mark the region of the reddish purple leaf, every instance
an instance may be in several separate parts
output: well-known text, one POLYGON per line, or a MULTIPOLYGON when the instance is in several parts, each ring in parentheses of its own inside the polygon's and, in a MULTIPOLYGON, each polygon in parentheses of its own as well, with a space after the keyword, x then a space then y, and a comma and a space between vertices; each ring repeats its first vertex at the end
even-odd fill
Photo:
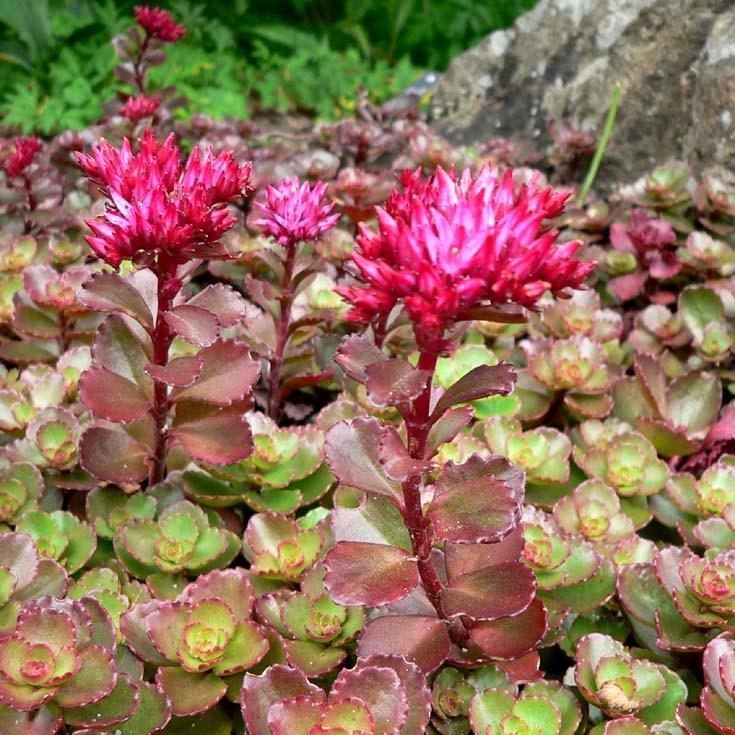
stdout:
POLYGON ((701 709, 693 707, 687 707, 682 702, 677 706, 676 713, 676 720, 683 730, 686 735, 721 735, 718 730, 715 730, 706 720, 701 709))
POLYGON ((444 614, 450 617, 466 615, 476 620, 492 620, 517 614, 526 609, 534 598, 536 585, 534 573, 519 561, 508 561, 492 566, 483 568, 463 575, 457 578, 450 587, 444 588, 441 593, 441 603, 444 614))
POLYGON ((454 439, 460 431, 470 424, 474 415, 474 409, 470 406, 465 406, 450 409, 440 418, 434 423, 429 432, 425 453, 424 457, 432 457, 441 445, 454 439))
POLYGON ((432 467, 430 462, 412 458, 397 431, 391 427, 386 427, 379 448, 379 455, 380 461, 387 476, 392 480, 402 482, 413 476, 420 475, 432 467))
POLYGON ((262 675, 246 674, 243 683, 241 698, 242 715, 249 735, 272 735, 268 723, 268 711, 273 704, 283 700, 299 696, 315 698, 326 703, 326 695, 322 689, 310 683, 304 674, 299 670, 281 665, 270 666, 262 675))
POLYGON ((518 658, 533 650, 538 644, 546 633, 547 627, 547 620, 546 611, 543 604, 539 598, 535 598, 531 604, 524 611, 518 615, 491 621, 481 621, 473 624, 470 630, 470 636, 472 640, 490 659, 509 660, 518 658))
POLYGON ((243 414, 243 408, 237 404, 225 407, 191 401, 179 401, 176 405, 176 414, 170 435, 179 441, 193 459, 216 465, 230 464, 244 459, 250 455, 252 447, 250 427, 243 414))
POLYGON ((202 372, 203 366, 203 359, 197 355, 195 356, 183 356, 170 361, 167 365, 163 366, 150 363, 145 368, 145 372, 155 380, 170 386, 185 387, 192 385, 202 372))
POLYGON ((136 384, 147 394, 152 394, 152 381, 145 371, 145 366, 151 361, 152 351, 148 337, 134 333, 128 324, 117 314, 107 316, 100 326, 96 334, 92 350, 92 355, 95 365, 104 367, 136 384))
POLYGON ((735 735, 735 711, 729 703, 718 696, 711 686, 706 686, 701 690, 700 701, 704 718, 710 726, 722 735, 735 735))
POLYGON ((513 391, 517 377, 514 367, 508 363, 501 363, 495 366, 481 365, 473 369, 446 390, 437 403, 433 410, 431 420, 436 422, 443 413, 456 404, 468 402, 494 395, 509 395, 513 391))
POLYGON ((103 312, 118 312, 126 314, 136 320, 149 332, 153 330, 153 316, 144 298, 134 286, 122 279, 119 275, 109 272, 100 272, 92 276, 84 285, 79 293, 79 301, 92 310, 103 312))
POLYGON ((82 374, 79 385, 79 395, 82 402, 96 416, 112 421, 122 423, 128 423, 143 417, 151 409, 151 402, 135 383, 103 367, 93 367, 82 374))
POLYGON ((408 552, 395 546, 358 542, 340 541, 327 555, 324 561, 327 572, 324 579, 324 583, 334 601, 344 605, 361 605, 376 606, 385 605, 402 599, 418 585, 420 580, 417 565, 408 552))
POLYGON ((173 332, 192 344, 202 347, 208 347, 215 342, 219 334, 219 324, 216 317, 209 310, 188 304, 184 304, 174 308, 165 314, 165 319, 173 332))
POLYGON ((477 307, 464 311, 458 319, 465 320, 486 321, 495 323, 508 324, 514 324, 525 323, 527 320, 527 313, 524 307, 513 304, 499 304, 477 307))
POLYGON ((368 657, 377 654, 403 656, 406 660, 414 663, 426 674, 433 672, 445 661, 449 653, 450 641, 445 624, 440 620, 434 617, 419 615, 387 615, 375 618, 367 624, 359 640, 358 653, 361 657, 368 657))
POLYGON ((260 372, 260 364, 251 358, 246 343, 236 340, 231 339, 218 341, 209 347, 204 348, 198 353, 204 362, 201 374, 192 386, 181 388, 175 388, 171 395, 171 401, 179 401, 183 399, 194 400, 225 406, 241 400, 248 395, 260 372))
POLYGON ((387 359, 383 352, 370 340, 361 336, 353 335, 344 338, 337 351, 335 361, 349 377, 364 385, 368 378, 366 371, 369 366, 387 359))
POLYGON ((342 670, 332 686, 329 698, 331 702, 346 698, 355 698, 366 705, 375 720, 375 731, 387 735, 399 735, 408 716, 410 704, 407 694, 396 671, 391 668, 371 665, 362 665, 350 670, 342 670))
POLYGON ((357 541, 396 546, 407 551, 411 551, 411 539, 398 507, 388 499, 380 496, 368 496, 357 508, 335 507, 331 513, 332 529, 335 541, 357 541))
POLYGON ((608 290, 616 296, 621 301, 626 301, 635 297, 641 293, 645 285, 648 275, 646 271, 637 271, 621 276, 615 277, 608 282, 608 290))
POLYGON ((376 418, 359 418, 349 422, 343 421, 336 424, 327 433, 325 445, 325 456, 329 468, 340 483, 369 492, 396 498, 401 494, 398 486, 388 479, 380 462, 379 447, 385 433, 385 428, 376 418))
POLYGON ((427 685, 426 676, 417 665, 398 655, 386 655, 376 654, 366 658, 360 658, 357 663, 357 667, 368 666, 387 667, 393 669, 398 676, 402 686, 406 691, 409 704, 409 712, 406 720, 401 729, 401 735, 424 735, 431 713, 431 694, 427 685))
POLYGON ((187 717, 202 713, 214 707, 226 693, 227 687, 223 679, 211 673, 192 673, 175 666, 162 666, 157 670, 155 681, 170 700, 173 714, 179 717, 187 717))
POLYGON ((667 413, 667 379, 660 360, 652 355, 644 353, 636 353, 634 357, 634 365, 636 374, 643 389, 644 395, 654 410, 661 416, 665 417, 667 413))
POLYGON ((245 302, 241 295, 230 286, 218 283, 210 285, 187 301, 188 305, 199 307, 212 313, 217 319, 221 327, 228 327, 238 323, 245 314, 245 302))
POLYGON ((486 460, 478 456, 473 456, 461 466, 449 463, 443 468, 437 481, 434 498, 428 508, 427 515, 433 525, 437 538, 464 543, 493 542, 503 537, 516 525, 520 511, 523 475, 505 460, 498 458, 486 460))
POLYGON ((268 719, 269 735, 309 735, 312 727, 318 723, 324 712, 326 705, 321 699, 312 697, 298 696, 279 701, 271 705, 268 712, 268 719))
POLYGON ((408 402, 418 397, 425 389, 430 376, 428 372, 415 369, 407 361, 399 359, 389 359, 371 364, 365 369, 367 394, 373 404, 379 407, 393 406, 408 402))
POLYGON ((137 438, 121 428, 111 428, 104 426, 92 426, 82 434, 80 446, 80 460, 83 468, 102 480, 117 484, 130 485, 140 483, 148 477, 150 459, 153 453, 152 449, 153 445, 137 438))
POLYGON ((500 541, 495 543, 467 544, 448 542, 444 544, 445 561, 447 577, 450 585, 454 585, 460 576, 484 568, 507 562, 516 561, 520 558, 524 545, 523 526, 519 525, 500 541))

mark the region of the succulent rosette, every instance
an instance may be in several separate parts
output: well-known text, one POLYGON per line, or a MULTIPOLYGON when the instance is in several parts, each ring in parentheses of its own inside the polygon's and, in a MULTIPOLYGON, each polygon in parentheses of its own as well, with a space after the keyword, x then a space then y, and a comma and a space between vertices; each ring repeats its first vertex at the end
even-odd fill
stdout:
MULTIPOLYGON (((703 669, 705 685, 700 694, 701 714, 709 725, 717 732, 729 735, 735 728, 735 679, 733 679, 733 667, 735 663, 735 642, 730 632, 715 637, 706 647, 703 656, 703 669)), ((688 732, 692 732, 686 724, 694 722, 690 713, 680 712, 680 720, 688 732)))
MULTIPOLYGON (((608 366, 602 346, 590 338, 582 336, 559 340, 528 340, 522 344, 526 357, 529 372, 533 379, 553 394, 562 393, 565 405, 574 413, 586 418, 602 418, 609 414, 614 405, 609 393, 617 378, 614 367, 608 366)), ((550 397, 545 404, 547 409, 551 402, 550 397)), ((547 411, 541 410, 542 415, 547 411)))
POLYGON ((489 689, 507 692, 513 695, 517 694, 519 688, 511 682, 507 674, 495 665, 489 665, 470 671, 464 671, 451 667, 444 667, 434 678, 432 684, 432 725, 440 734, 467 730, 469 726, 469 713, 470 705, 475 695, 489 689))
POLYGON ((592 543, 601 545, 614 544, 633 535, 635 528, 634 522, 621 508, 620 499, 613 489, 598 480, 588 480, 575 488, 573 492, 556 502, 553 510, 554 518, 562 529, 569 535, 580 535, 592 543))
POLYGON ((331 600, 323 583, 324 568, 316 567, 303 580, 300 592, 282 590, 260 597, 257 601, 256 606, 259 617, 278 633, 289 664, 301 670, 309 677, 320 677, 332 671, 344 661, 351 643, 355 641, 364 624, 365 614, 362 608, 341 606, 331 600))
POLYGON ((561 623, 566 611, 585 612, 595 609, 613 596, 615 588, 615 574, 611 562, 581 536, 565 534, 553 517, 537 509, 525 508, 522 520, 524 538, 523 561, 534 572, 540 596, 546 602, 548 607, 556 609, 560 615, 556 623, 561 623))
POLYGON ((67 511, 55 511, 48 513, 38 510, 33 510, 26 513, 20 518, 14 529, 18 532, 27 534, 33 539, 40 554, 59 562, 70 575, 78 571, 90 560, 97 546, 97 539, 92 527, 67 511))
POLYGON ((312 527, 304 527, 303 523, 281 514, 269 513, 259 513, 250 518, 243 539, 243 553, 250 562, 252 572, 260 577, 294 582, 300 580, 322 554, 327 540, 327 531, 323 524, 312 527))
POLYGON ((572 449, 571 442, 565 434, 550 427, 544 427, 523 431, 520 420, 504 417, 495 417, 487 420, 484 425, 484 436, 489 447, 494 454, 505 457, 525 472, 528 482, 538 484, 558 484, 568 482, 570 473, 569 459, 572 449))
POLYGON ((144 518, 132 518, 120 527, 114 538, 115 551, 132 576, 167 585, 166 575, 198 574, 229 565, 240 550, 240 544, 237 536, 224 528, 210 523, 210 519, 201 508, 187 501, 178 501, 164 508, 155 521, 144 518))
POLYGON ((220 467, 207 467, 209 474, 189 471, 184 474, 184 489, 189 498, 205 505, 230 505, 244 501, 257 512, 271 511, 290 514, 300 507, 312 504, 326 493, 333 484, 333 478, 324 464, 323 455, 324 433, 316 427, 279 427, 266 416, 251 411, 247 417, 252 436, 252 452, 248 458, 240 462, 220 467))
POLYGON ((5 460, 0 460, 0 523, 13 525, 25 512, 35 509, 44 489, 44 483, 42 475, 33 464, 25 462, 9 462, 5 460))
POLYGON ((242 713, 249 735, 315 735, 319 733, 339 731, 372 735, 422 735, 429 720, 432 700, 424 676, 416 666, 397 656, 376 656, 359 658, 354 668, 342 670, 333 683, 328 694, 310 682, 299 670, 278 665, 270 667, 261 676, 245 675, 242 692, 242 713))
POLYGON ((556 338, 588 337, 600 344, 619 338, 624 330, 621 315, 612 309, 602 308, 599 294, 591 289, 574 291, 569 298, 550 300, 543 304, 540 319, 543 326, 556 338))
POLYGON ((648 724, 653 724, 666 720, 673 720, 677 705, 686 699, 687 687, 677 674, 662 665, 643 659, 633 658, 623 645, 611 637, 603 634, 593 633, 581 638, 577 644, 576 654, 575 681, 579 690, 586 700, 598 707, 611 719, 635 715, 648 724))
POLYGON ((27 602, 47 595, 63 597, 68 585, 68 578, 64 569, 56 561, 40 555, 32 539, 25 534, 15 533, 1 533, 0 538, 0 634, 9 634, 12 630, 22 605, 27 602))
POLYGON ((682 537, 693 542, 698 542, 709 548, 730 549, 735 538, 731 524, 735 519, 735 458, 731 455, 723 455, 720 459, 705 470, 698 479, 690 472, 681 472, 673 474, 666 484, 664 496, 657 497, 655 508, 658 518, 669 525, 675 525, 682 537))
POLYGON ((469 706, 469 717, 473 733, 498 733, 498 735, 510 735, 522 732, 537 732, 541 735, 572 735, 576 730, 582 718, 581 708, 577 699, 571 691, 556 683, 541 681, 528 684, 520 695, 515 696, 507 691, 490 688, 475 695, 469 706))
POLYGON ((690 455, 700 447, 708 432, 717 420, 722 404, 722 385, 718 376, 711 371, 674 369, 672 374, 666 372, 666 363, 649 354, 637 353, 634 359, 635 376, 619 379, 614 388, 615 416, 630 424, 653 444, 660 455, 665 458, 690 455), (694 403, 691 399, 694 395, 698 397, 694 403))
POLYGON ((268 651, 269 643, 260 627, 251 620, 254 599, 248 573, 242 569, 214 570, 187 586, 177 599, 170 601, 154 601, 137 605, 121 616, 121 629, 127 645, 143 660, 158 667, 156 682, 171 701, 173 714, 181 717, 196 715, 214 707, 226 693, 227 684, 224 678, 244 671, 258 663, 268 651))
POLYGON ((655 448, 643 435, 636 432, 626 432, 613 437, 607 442, 602 435, 595 446, 575 446, 574 455, 575 461, 589 477, 597 478, 613 488, 623 498, 653 495, 662 490, 669 476, 669 470, 667 464, 659 458, 655 448))
POLYGON ((114 630, 110 618, 96 601, 90 598, 74 601, 43 597, 25 605, 19 613, 13 630, 0 638, 0 723, 7 735, 32 732, 41 735, 56 735, 63 722, 75 728, 97 728, 138 721, 135 728, 126 727, 125 735, 147 735, 166 724, 170 715, 168 702, 158 689, 118 671, 114 630))

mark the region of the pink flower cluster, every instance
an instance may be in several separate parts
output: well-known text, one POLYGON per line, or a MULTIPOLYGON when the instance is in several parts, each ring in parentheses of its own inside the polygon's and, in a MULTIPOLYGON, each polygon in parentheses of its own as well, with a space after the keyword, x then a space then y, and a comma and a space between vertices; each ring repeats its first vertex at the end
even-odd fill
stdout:
POLYGON ((276 186, 268 186, 265 193, 266 204, 255 203, 262 217, 254 223, 284 246, 292 246, 301 241, 315 240, 334 225, 339 218, 339 214, 331 214, 334 204, 323 202, 327 189, 327 183, 318 182, 312 186, 307 182, 301 183, 297 177, 281 180, 276 186))
POLYGON ((158 7, 144 6, 135 6, 134 11, 137 22, 142 26, 149 36, 164 42, 172 43, 177 41, 186 34, 186 29, 183 25, 176 23, 171 14, 167 11, 158 7))
POLYGON ((89 179, 99 185, 108 199, 106 212, 101 218, 86 221, 94 235, 87 238, 89 245, 99 257, 114 266, 139 254, 148 257, 157 252, 164 252, 170 259, 180 262, 197 257, 215 258, 224 256, 216 243, 236 221, 225 205, 247 194, 252 164, 235 162, 231 150, 215 156, 212 151, 195 148, 183 166, 173 134, 162 144, 158 142, 149 128, 141 139, 139 152, 134 154, 127 138, 118 150, 103 139, 93 150, 91 155, 76 153, 77 160, 89 179))
POLYGON ((15 148, 14 152, 6 157, 2 162, 2 168, 8 177, 12 178, 21 174, 32 162, 34 157, 43 147, 42 142, 35 136, 28 137, 16 137, 14 141, 15 148))
POLYGON ((595 266, 590 262, 583 262, 573 257, 582 244, 577 241, 556 244, 557 232, 544 226, 544 221, 561 214, 567 196, 539 186, 535 179, 516 188, 511 169, 502 174, 488 165, 474 178, 467 170, 460 178, 439 168, 433 176, 423 179, 420 170, 403 173, 403 190, 395 189, 383 208, 377 207, 378 232, 362 225, 358 241, 361 251, 351 255, 363 285, 344 287, 339 291, 353 306, 348 318, 359 323, 370 323, 386 314, 400 301, 412 321, 420 349, 434 351, 444 349, 444 330, 465 317, 470 309, 490 303, 512 303, 532 307, 546 290, 559 294, 566 289, 579 287, 595 266))
POLYGON ((143 94, 141 94, 136 97, 129 97, 126 102, 120 110, 120 114, 135 122, 145 118, 154 116, 160 105, 161 99, 159 95, 154 95, 149 97, 143 94))

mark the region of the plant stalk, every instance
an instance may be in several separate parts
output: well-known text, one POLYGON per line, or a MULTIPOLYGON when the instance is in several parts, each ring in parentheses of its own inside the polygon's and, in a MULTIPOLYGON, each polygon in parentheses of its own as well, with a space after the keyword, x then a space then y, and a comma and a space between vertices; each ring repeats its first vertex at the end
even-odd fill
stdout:
POLYGON ((577 196, 576 201, 577 206, 583 206, 597 175, 601 162, 610 139, 616 116, 621 94, 622 87, 620 82, 616 82, 613 87, 611 102, 601 136, 587 174, 577 196))
MULTIPOLYGON (((421 501, 420 476, 411 476, 402 485, 405 507, 405 521, 410 533, 413 553, 416 558, 419 572, 427 596, 439 615, 443 617, 440 596, 442 584, 431 560, 431 554, 433 543, 430 524, 424 515, 421 501)), ((434 353, 422 352, 418 364, 418 369, 427 371, 429 376, 424 391, 413 403, 412 411, 406 420, 408 439, 408 450, 411 458, 423 460, 429 431, 431 427, 430 418, 430 405, 433 377, 438 356, 434 353)))
MULTIPOLYGON (((174 336, 166 320, 166 315, 171 309, 174 297, 179 290, 174 285, 177 264, 163 254, 159 254, 155 270, 158 282, 157 288, 158 304, 156 322, 152 335, 153 351, 153 364, 164 366, 168 364, 168 352, 174 336)), ((169 408, 168 386, 160 381, 154 379, 154 401, 153 412, 156 428, 156 449, 149 475, 149 487, 164 480, 166 470, 168 428, 167 424, 169 408)))
POLYGON ((297 251, 297 244, 293 243, 286 246, 287 254, 284 264, 284 271, 281 283, 280 312, 277 328, 275 350, 270 362, 268 394, 268 414, 277 424, 280 419, 282 410, 281 402, 279 397, 280 381, 289 334, 291 312, 294 298, 293 280, 297 251))

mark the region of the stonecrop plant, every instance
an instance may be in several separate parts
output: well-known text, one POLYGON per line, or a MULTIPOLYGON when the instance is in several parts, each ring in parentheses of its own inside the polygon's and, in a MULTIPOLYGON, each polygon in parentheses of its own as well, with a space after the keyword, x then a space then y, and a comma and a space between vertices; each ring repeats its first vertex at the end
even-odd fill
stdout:
POLYGON ((573 163, 594 146, 590 136, 556 120, 551 152, 497 138, 474 150, 454 147, 423 124, 416 109, 359 100, 354 118, 292 134, 266 121, 178 120, 175 90, 155 89, 150 72, 187 30, 169 10, 138 6, 133 27, 114 40, 121 91, 97 126, 48 141, 10 136, 0 146, 0 735, 735 735, 735 188, 725 171, 708 171, 697 180, 676 161, 607 198, 571 204, 573 163))

